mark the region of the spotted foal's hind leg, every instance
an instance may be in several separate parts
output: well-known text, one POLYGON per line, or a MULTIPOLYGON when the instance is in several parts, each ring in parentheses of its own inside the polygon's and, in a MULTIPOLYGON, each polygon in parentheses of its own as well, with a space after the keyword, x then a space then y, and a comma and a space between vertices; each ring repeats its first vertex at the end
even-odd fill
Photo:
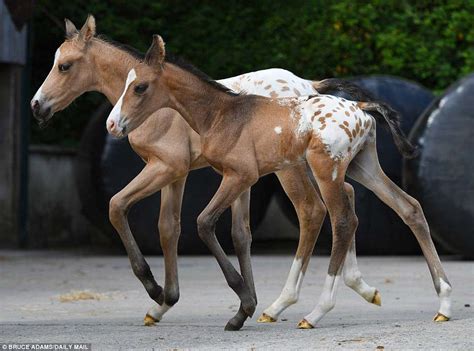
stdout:
MULTIPOLYGON (((356 240, 354 235, 343 268, 343 273, 344 283, 367 301, 376 305, 381 306, 381 296, 377 289, 368 285, 364 280, 358 266, 356 256, 356 240)), ((350 200, 352 207, 355 210, 354 188, 348 183, 344 183, 345 190, 350 200)))
POLYGON ((428 265, 433 281, 436 290, 440 299, 440 307, 434 319, 436 321, 447 321, 451 316, 451 287, 440 261, 439 257, 430 235, 429 227, 425 218, 419 202, 404 192, 394 183, 387 177, 381 168, 378 160, 375 141, 375 131, 373 131, 374 135, 373 139, 354 159, 348 169, 347 175, 374 192, 380 199, 394 210, 410 228, 418 241, 428 265))
POLYGON ((183 177, 161 189, 161 205, 158 225, 160 237, 160 242, 164 256, 165 270, 164 300, 162 304, 157 304, 150 309, 145 317, 144 324, 150 326, 161 320, 163 316, 170 308, 176 304, 179 298, 179 283, 178 278, 177 255, 178 243, 181 230, 180 222, 182 202, 185 184, 187 177, 183 177))
MULTIPOLYGON (((252 240, 250 228, 250 189, 247 189, 232 205, 232 236, 235 252, 238 259, 241 273, 245 283, 254 297, 256 303, 257 303, 257 299, 251 263, 251 242, 252 240)), ((230 319, 225 328, 227 330, 239 330, 243 325, 248 316, 245 312, 241 303, 238 311, 234 317, 230 319)))
POLYGON ((298 247, 288 277, 279 297, 268 307, 264 311, 257 321, 262 323, 269 322, 275 322, 280 314, 287 308, 297 302, 301 287, 302 282, 323 222, 326 214, 326 207, 320 198, 307 173, 306 165, 302 164, 294 167, 282 170, 276 173, 283 188, 295 208, 298 217, 300 232, 298 247))
POLYGON ((311 329, 328 312, 335 306, 337 288, 343 266, 357 227, 358 221, 350 200, 344 189, 344 180, 346 165, 332 160, 324 151, 318 152, 311 150, 307 151, 307 160, 312 170, 319 187, 330 216, 332 229, 333 243, 328 271, 321 296, 317 305, 311 313, 306 316, 297 326, 302 329, 311 329), (337 172, 332 172, 336 168, 337 172))

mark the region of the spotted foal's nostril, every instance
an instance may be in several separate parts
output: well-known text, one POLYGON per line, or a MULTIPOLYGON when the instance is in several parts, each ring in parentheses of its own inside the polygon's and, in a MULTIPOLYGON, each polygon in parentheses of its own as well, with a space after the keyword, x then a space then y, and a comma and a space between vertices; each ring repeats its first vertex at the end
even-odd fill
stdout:
POLYGON ((115 130, 116 124, 113 120, 108 120, 107 122, 107 126, 108 130, 113 131, 115 130))
POLYGON ((36 114, 38 113, 40 109, 40 105, 38 100, 33 100, 31 103, 31 107, 34 113, 36 114))

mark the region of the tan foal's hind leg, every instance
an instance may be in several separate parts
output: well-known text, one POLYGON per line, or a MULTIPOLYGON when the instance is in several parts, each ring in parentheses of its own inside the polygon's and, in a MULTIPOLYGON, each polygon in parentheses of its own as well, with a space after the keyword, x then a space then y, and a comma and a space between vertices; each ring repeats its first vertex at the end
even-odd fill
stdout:
POLYGON ((182 202, 185 184, 187 177, 183 177, 161 189, 161 205, 158 225, 160 237, 160 242, 164 256, 165 270, 164 300, 161 305, 157 304, 148 311, 144 321, 145 325, 150 326, 161 320, 163 316, 179 299, 179 288, 177 258, 178 242, 181 231, 180 221, 182 202))
POLYGON ((317 305, 311 313, 306 316, 298 325, 298 328, 305 329, 313 328, 316 323, 324 317, 335 305, 337 288, 341 273, 349 248, 351 245, 358 223, 351 201, 344 188, 344 180, 346 165, 342 163, 333 161, 324 151, 320 152, 309 150, 306 157, 316 179, 324 201, 327 207, 331 221, 333 240, 333 244, 328 271, 322 292, 317 305), (336 168, 337 172, 332 172, 336 168), (333 174, 337 174, 334 178, 333 174))
POLYGON ((427 262, 433 281, 436 290, 440 299, 440 307, 434 319, 436 321, 447 321, 451 316, 451 286, 447 278, 430 235, 429 228, 421 207, 419 202, 404 192, 394 183, 387 177, 381 168, 379 163, 376 150, 375 138, 355 157, 348 169, 347 175, 374 192, 380 199, 394 210, 410 228, 418 241, 427 262))
MULTIPOLYGON (((368 285, 364 280, 358 266, 356 256, 356 240, 354 235, 343 268, 343 273, 344 283, 367 301, 376 305, 381 306, 381 296, 377 289, 368 285)), ((348 183, 344 183, 345 190, 350 200, 352 207, 355 212, 355 207, 354 188, 348 183)))
POLYGON ((297 251, 290 270, 288 277, 279 297, 268 307, 264 311, 257 321, 262 323, 269 322, 275 322, 280 314, 287 308, 297 302, 301 287, 302 281, 326 214, 326 208, 307 174, 306 164, 302 164, 294 167, 282 170, 276 173, 282 186, 293 205, 296 211, 298 217, 300 229, 300 236, 297 251))

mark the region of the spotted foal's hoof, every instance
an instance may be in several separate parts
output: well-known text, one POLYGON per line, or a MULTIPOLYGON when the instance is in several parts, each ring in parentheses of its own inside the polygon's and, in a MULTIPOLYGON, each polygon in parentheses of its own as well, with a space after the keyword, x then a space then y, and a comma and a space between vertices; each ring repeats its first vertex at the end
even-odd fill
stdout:
POLYGON ((433 321, 438 322, 445 322, 450 320, 450 318, 438 312, 433 319, 433 321))
POLYGON ((261 313, 263 314, 258 318, 257 322, 260 323, 273 323, 277 321, 276 319, 270 316, 265 313, 261 313))
POLYGON ((376 306, 381 306, 381 296, 378 290, 375 290, 374 296, 371 302, 373 304, 378 305, 376 306))
POLYGON ((314 327, 313 325, 309 323, 306 319, 303 319, 303 320, 299 322, 297 327, 299 328, 297 329, 313 329, 314 327))
POLYGON ((152 315, 146 314, 145 318, 144 319, 144 325, 147 326, 154 326, 156 322, 157 323, 160 321, 156 319, 151 316, 152 315))
POLYGON ((225 327, 224 330, 227 331, 239 331, 241 329, 243 325, 237 325, 230 322, 228 322, 225 327))

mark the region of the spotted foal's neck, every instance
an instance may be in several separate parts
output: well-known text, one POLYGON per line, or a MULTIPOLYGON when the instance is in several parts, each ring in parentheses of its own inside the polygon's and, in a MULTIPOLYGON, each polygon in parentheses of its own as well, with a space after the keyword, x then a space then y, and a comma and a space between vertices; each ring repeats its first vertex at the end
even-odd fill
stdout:
POLYGON ((216 116, 220 115, 222 110, 224 110, 236 95, 226 91, 225 87, 219 88, 215 85, 204 80, 190 72, 172 63, 165 63, 161 79, 169 92, 169 106, 179 112, 196 132, 201 135, 205 134, 211 127, 215 120, 216 116))

